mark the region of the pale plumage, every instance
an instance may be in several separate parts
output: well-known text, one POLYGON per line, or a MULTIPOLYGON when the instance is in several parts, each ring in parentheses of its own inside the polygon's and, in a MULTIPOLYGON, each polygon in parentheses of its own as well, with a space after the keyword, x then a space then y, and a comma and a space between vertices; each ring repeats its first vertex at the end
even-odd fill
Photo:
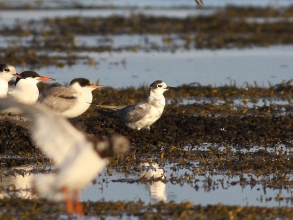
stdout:
MULTIPOLYGON (((15 86, 8 89, 7 97, 21 103, 28 104, 33 104, 37 102, 39 95, 39 90, 37 86, 37 83, 41 81, 49 81, 56 80, 45 76, 41 76, 37 73, 33 71, 25 71, 18 75, 20 76, 16 79, 15 84, 15 86)), ((20 109, 13 108, 9 108, 2 111, 1 112, 1 113, 8 114, 13 114, 17 115, 22 113, 18 110, 20 109)))
POLYGON ((76 78, 71 81, 69 86, 65 87, 54 87, 48 90, 41 94, 38 101, 49 108, 56 112, 60 113, 64 116, 68 118, 73 118, 78 116, 84 113, 89 107, 93 97, 92 94, 92 90, 104 87, 100 85, 96 85, 88 79, 82 78, 76 78))
POLYGON ((9 88, 7 96, 10 98, 12 98, 17 101, 26 104, 33 104, 37 102, 39 95, 39 90, 37 86, 37 84, 41 81, 49 81, 56 80, 45 76, 41 76, 37 73, 33 71, 25 71, 20 74, 20 77, 16 79, 14 87, 9 88))
POLYGON ((143 128, 150 129, 150 126, 160 118, 163 112, 165 105, 165 98, 163 94, 166 91, 172 88, 166 85, 166 83, 160 80, 157 80, 150 85, 150 93, 149 97, 144 100, 133 105, 128 106, 121 108, 113 107, 97 106, 99 107, 97 111, 102 114, 106 116, 114 118, 118 118, 123 121, 125 125, 133 129, 139 130, 143 128), (109 109, 107 111, 103 110, 99 108, 109 109))
MULTIPOLYGON (((53 160, 57 168, 57 172, 53 174, 41 175, 33 179, 33 187, 37 194, 54 200, 59 199, 67 199, 66 205, 68 213, 71 215, 74 209, 68 198, 68 193, 73 192, 75 200, 78 200, 77 192, 88 184, 107 163, 107 158, 113 156, 114 153, 123 153, 129 151, 129 141, 124 137, 119 135, 115 135, 109 138, 103 138, 97 141, 91 141, 82 133, 75 128, 62 116, 50 110, 38 103, 34 105, 26 105, 7 99, 0 99, 0 106, 3 108, 11 107, 18 108, 25 112, 33 121, 30 129, 32 138, 39 149, 45 154, 53 160), (62 191, 66 194, 62 197, 62 191)), ((76 211, 81 214, 81 206, 76 211)))
POLYGON ((8 83, 13 77, 20 77, 20 75, 18 74, 13 66, 8 64, 0 64, 0 98, 6 98, 7 96, 9 86, 8 83))

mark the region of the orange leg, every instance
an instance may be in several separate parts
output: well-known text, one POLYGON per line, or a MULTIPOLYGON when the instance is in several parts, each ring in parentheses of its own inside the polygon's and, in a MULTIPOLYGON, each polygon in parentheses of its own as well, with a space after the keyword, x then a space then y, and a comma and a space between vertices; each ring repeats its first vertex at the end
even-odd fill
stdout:
POLYGON ((74 209, 72 201, 70 194, 70 193, 67 187, 63 187, 62 190, 64 194, 65 200, 65 202, 66 210, 69 216, 73 215, 74 209))
POLYGON ((81 204, 80 199, 79 192, 75 190, 73 193, 74 193, 74 194, 75 210, 78 215, 82 217, 84 216, 84 212, 82 202, 81 204))

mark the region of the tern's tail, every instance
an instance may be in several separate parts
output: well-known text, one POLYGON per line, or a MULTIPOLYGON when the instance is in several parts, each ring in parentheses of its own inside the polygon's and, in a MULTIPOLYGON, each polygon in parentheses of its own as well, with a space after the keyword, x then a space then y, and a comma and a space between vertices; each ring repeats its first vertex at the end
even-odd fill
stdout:
POLYGON ((62 191, 57 189, 56 184, 56 174, 37 174, 39 175, 35 175, 32 181, 32 186, 34 193, 36 193, 39 197, 46 198, 53 201, 63 201, 64 199, 64 197, 62 191))
POLYGON ((108 117, 113 118, 119 118, 117 115, 117 110, 103 110, 99 108, 97 108, 97 111, 101 114, 108 117))

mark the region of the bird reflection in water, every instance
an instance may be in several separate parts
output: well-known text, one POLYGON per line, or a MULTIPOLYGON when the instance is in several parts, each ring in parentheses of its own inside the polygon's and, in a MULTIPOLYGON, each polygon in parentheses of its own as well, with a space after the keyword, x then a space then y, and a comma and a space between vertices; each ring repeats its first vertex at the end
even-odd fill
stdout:
POLYGON ((142 171, 140 173, 140 179, 141 181, 146 183, 147 186, 149 186, 150 194, 151 198, 152 198, 157 201, 166 201, 167 199, 166 188, 166 184, 165 179, 166 181, 165 171, 164 169, 159 167, 157 163, 151 163, 153 164, 146 163, 142 163, 141 166, 142 171))

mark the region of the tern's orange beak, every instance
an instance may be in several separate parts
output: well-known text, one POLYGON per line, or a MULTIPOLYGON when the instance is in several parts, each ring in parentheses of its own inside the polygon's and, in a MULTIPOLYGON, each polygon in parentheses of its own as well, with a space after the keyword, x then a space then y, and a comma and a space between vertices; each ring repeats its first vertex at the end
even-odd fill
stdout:
POLYGON ((14 76, 18 78, 22 78, 22 76, 18 73, 14 73, 16 74, 11 74, 14 76))
POLYGON ((105 86, 101 85, 91 85, 91 87, 95 89, 102 88, 105 86))
POLYGON ((53 78, 48 77, 44 76, 41 76, 37 79, 40 81, 55 81, 55 79, 53 78))

